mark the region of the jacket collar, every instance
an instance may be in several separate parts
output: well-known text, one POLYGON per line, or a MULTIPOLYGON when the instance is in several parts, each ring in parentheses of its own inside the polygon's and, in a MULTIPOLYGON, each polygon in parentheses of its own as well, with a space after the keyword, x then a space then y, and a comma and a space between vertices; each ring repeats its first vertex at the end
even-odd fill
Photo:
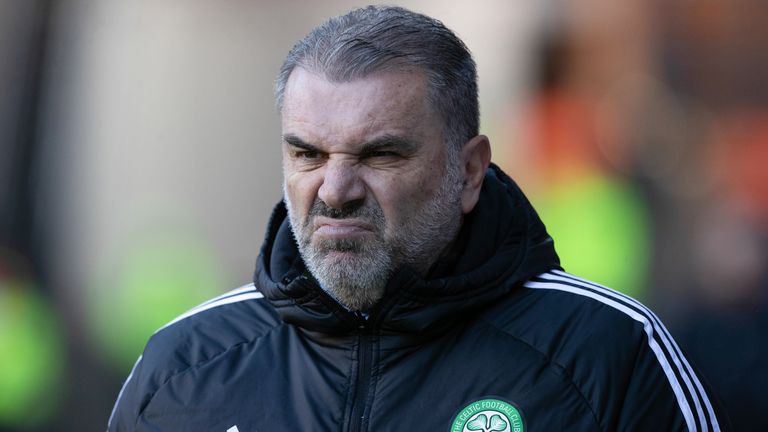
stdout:
POLYGON ((368 321, 342 307, 310 278, 298 251, 288 220, 284 202, 276 205, 270 220, 255 272, 255 283, 285 322, 315 332, 335 334, 349 333, 363 325, 383 333, 427 334, 443 329, 464 313, 477 310, 512 291, 522 282, 537 274, 560 266, 552 241, 532 206, 514 182, 493 164, 487 171, 477 206, 465 220, 464 233, 466 240, 458 243, 463 250, 454 251, 455 263, 450 271, 440 271, 438 278, 424 279, 408 268, 402 268, 391 277, 382 300, 371 310, 368 321))

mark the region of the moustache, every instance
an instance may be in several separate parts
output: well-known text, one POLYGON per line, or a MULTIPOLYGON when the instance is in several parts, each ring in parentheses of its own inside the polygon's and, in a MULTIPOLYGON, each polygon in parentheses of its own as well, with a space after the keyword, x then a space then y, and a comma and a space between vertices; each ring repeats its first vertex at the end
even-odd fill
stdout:
POLYGON ((346 203, 340 208, 332 208, 328 206, 320 199, 316 199, 308 213, 308 222, 313 217, 320 216, 335 219, 341 219, 354 218, 363 220, 369 222, 375 226, 382 226, 384 219, 383 210, 377 205, 368 205, 362 200, 353 201, 346 203))

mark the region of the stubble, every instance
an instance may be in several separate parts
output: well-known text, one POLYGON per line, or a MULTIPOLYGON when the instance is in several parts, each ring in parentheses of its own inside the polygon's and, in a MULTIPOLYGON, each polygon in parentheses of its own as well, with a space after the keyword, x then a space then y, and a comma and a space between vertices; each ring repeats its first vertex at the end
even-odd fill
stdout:
POLYGON ((460 194, 462 188, 458 164, 450 156, 442 183, 434 194, 425 202, 409 202, 403 204, 412 210, 403 217, 398 225, 388 224, 379 205, 372 199, 348 203, 343 209, 332 209, 318 198, 304 218, 296 213, 288 194, 284 194, 290 221, 300 253, 308 269, 324 289, 341 304, 352 311, 365 311, 375 305, 384 294, 387 283, 394 272, 405 264, 424 276, 456 236, 461 224, 460 194), (330 218, 353 218, 363 222, 374 229, 370 235, 341 239, 314 238, 314 219, 319 216, 330 218))

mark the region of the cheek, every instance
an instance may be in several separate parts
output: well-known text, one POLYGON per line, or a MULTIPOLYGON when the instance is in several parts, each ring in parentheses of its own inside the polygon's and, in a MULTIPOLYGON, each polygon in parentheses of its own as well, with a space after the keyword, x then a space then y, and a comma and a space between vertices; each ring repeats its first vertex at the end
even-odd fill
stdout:
POLYGON ((379 182, 376 186, 372 186, 376 200, 384 213, 388 225, 401 225, 406 222, 426 204, 437 191, 435 183, 432 178, 426 178, 415 176, 403 175, 385 182, 379 182))
POLYGON ((300 214, 305 214, 307 209, 311 206, 314 201, 317 194, 317 187, 314 183, 311 177, 301 173, 285 173, 283 186, 286 197, 290 200, 294 211, 300 214))

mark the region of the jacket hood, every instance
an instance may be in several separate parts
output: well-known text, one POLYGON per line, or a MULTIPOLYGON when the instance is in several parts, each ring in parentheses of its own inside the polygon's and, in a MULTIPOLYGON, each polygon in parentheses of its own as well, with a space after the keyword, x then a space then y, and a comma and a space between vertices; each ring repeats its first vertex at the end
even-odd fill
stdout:
POLYGON ((465 219, 461 236, 465 237, 449 270, 434 277, 423 278, 407 267, 396 271, 388 282, 383 298, 369 313, 368 319, 344 308, 310 278, 299 253, 288 219, 286 206, 281 202, 274 209, 257 263, 254 282, 285 322, 316 332, 333 334, 348 333, 363 327, 371 328, 383 333, 427 334, 445 328, 459 316, 478 309, 508 294, 529 278, 554 268, 561 268, 552 240, 532 206, 517 185, 495 165, 491 165, 486 174, 477 206, 465 219))

